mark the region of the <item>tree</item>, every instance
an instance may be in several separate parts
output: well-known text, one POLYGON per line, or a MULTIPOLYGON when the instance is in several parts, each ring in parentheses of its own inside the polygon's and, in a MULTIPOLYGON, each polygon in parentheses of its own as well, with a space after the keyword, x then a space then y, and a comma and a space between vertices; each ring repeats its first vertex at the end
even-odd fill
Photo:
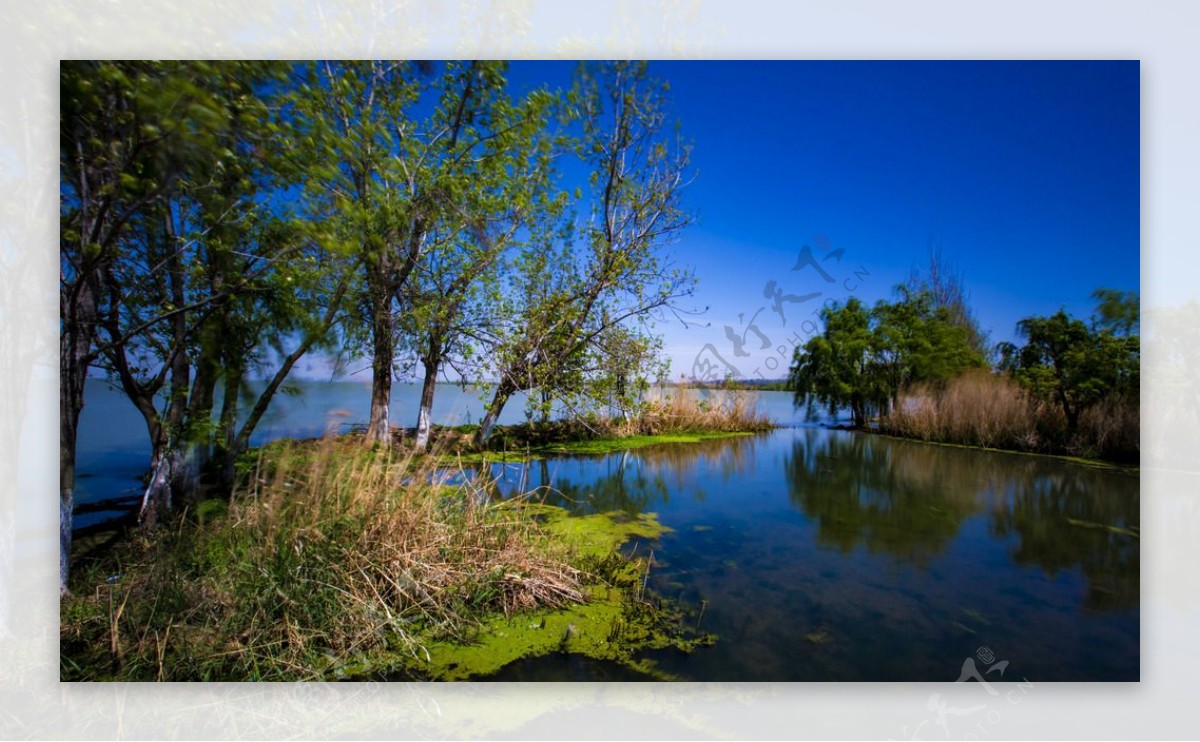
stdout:
POLYGON ((851 297, 844 305, 833 304, 820 311, 825 330, 795 350, 788 381, 796 405, 818 403, 826 406, 832 416, 839 408, 848 407, 851 411, 853 426, 860 427, 865 424, 868 415, 886 405, 890 393, 873 355, 877 343, 872 336, 870 313, 858 298, 851 297))
POLYGON ((450 142, 451 153, 458 161, 441 174, 439 218, 430 235, 429 245, 400 296, 402 332, 424 372, 418 412, 415 445, 422 450, 428 445, 432 418, 432 406, 439 373, 448 362, 465 378, 477 348, 477 329, 484 321, 487 304, 496 298, 505 254, 514 249, 546 210, 560 207, 551 197, 551 139, 543 124, 556 97, 539 88, 515 104, 506 93, 502 63, 473 63, 459 73, 469 77, 470 100, 458 98, 454 107, 445 106, 446 116, 434 118, 434 128, 451 126, 450 116, 465 120, 455 136, 470 148, 458 152, 450 142))
POLYGON ((1116 334, 1113 325, 1127 331, 1137 326, 1136 299, 1113 297, 1111 292, 1099 291, 1094 295, 1100 300, 1100 316, 1089 325, 1062 310, 1049 317, 1028 316, 1017 324, 1018 331, 1027 341, 1017 354, 1008 348, 1003 350, 1017 380, 1037 397, 1056 402, 1066 418, 1068 434, 1076 431, 1082 413, 1111 394, 1137 396, 1140 376, 1140 339, 1134 334, 1116 334))
POLYGON ((885 414, 898 403, 900 392, 917 383, 943 384, 969 368, 985 365, 982 356, 973 349, 969 334, 947 306, 937 304, 934 296, 925 291, 915 293, 900 285, 896 302, 881 301, 870 311, 855 297, 842 306, 835 304, 822 310, 824 332, 796 349, 789 377, 789 387, 794 390, 796 405, 817 402, 827 406, 832 416, 840 408, 849 407, 855 427, 863 425, 871 414, 885 414))
MULTIPOLYGON (((149 219, 196 153, 196 145, 207 140, 216 121, 207 114, 207 94, 191 79, 170 75, 168 65, 134 62, 66 62, 60 66, 61 114, 60 149, 60 590, 66 592, 69 569, 78 420, 84 404, 84 386, 90 369, 105 349, 96 342, 101 320, 112 310, 107 304, 107 280, 135 223, 149 219)), ((171 319, 184 307, 166 308, 149 321, 130 329, 130 337, 171 319)))
POLYGON ((969 304, 969 295, 964 284, 963 277, 943 254, 940 245, 931 238, 928 249, 927 265, 924 273, 914 268, 904 285, 900 288, 909 295, 928 294, 933 308, 945 308, 952 324, 964 330, 969 347, 979 355, 986 358, 990 349, 987 332, 982 329, 969 304))
POLYGON ((1126 336, 1138 334, 1140 327, 1139 297, 1137 293, 1101 288, 1093 292, 1092 298, 1098 302, 1096 320, 1099 325, 1109 329, 1117 335, 1126 336))
POLYGON ((943 304, 929 291, 914 293, 904 286, 897 288, 899 300, 895 302, 880 301, 872 311, 874 350, 890 393, 892 409, 898 404, 901 390, 918 383, 943 384, 969 368, 985 366, 983 355, 974 348, 975 337, 952 307, 943 304))
POLYGON ((659 250, 691 222, 681 203, 688 158, 686 148, 666 134, 667 115, 664 87, 648 75, 646 64, 621 62, 583 67, 568 102, 580 128, 574 151, 589 168, 590 221, 582 231, 583 247, 563 242, 565 234, 549 225, 540 226, 538 235, 518 259, 511 295, 493 349, 497 381, 475 441, 484 445, 507 401, 518 391, 541 389, 544 399, 591 395, 588 354, 604 334, 621 325, 632 333, 659 310, 690 294, 693 279, 689 273, 674 268, 659 250))
POLYGON ((293 102, 299 132, 294 144, 302 161, 309 163, 304 189, 310 212, 326 221, 337 239, 353 247, 364 280, 354 297, 360 311, 360 323, 346 326, 352 333, 364 329, 372 363, 371 407, 366 437, 369 442, 390 441, 389 413, 396 340, 393 303, 419 261, 434 218, 426 187, 428 170, 423 166, 422 147, 409 114, 422 95, 421 66, 403 62, 373 62, 312 63, 303 68, 293 102))
POLYGON ((164 68, 168 80, 187 89, 197 102, 188 108, 188 123, 206 122, 205 137, 194 137, 169 189, 163 192, 131 223, 118 258, 108 262, 103 273, 106 309, 97 326, 103 336, 103 363, 144 418, 151 441, 150 474, 138 520, 150 530, 178 499, 196 496, 202 471, 216 462, 222 484, 230 484, 233 457, 248 444, 249 437, 295 362, 328 333, 345 290, 346 278, 331 277, 328 269, 337 264, 283 206, 271 203, 272 189, 289 186, 277 180, 284 168, 272 143, 286 133, 286 122, 272 114, 273 95, 267 91, 280 85, 287 68, 272 64, 171 64, 164 68), (275 367, 239 430, 237 409, 247 371, 270 352, 275 367), (213 421, 215 390, 223 380, 225 396, 219 420, 213 421))

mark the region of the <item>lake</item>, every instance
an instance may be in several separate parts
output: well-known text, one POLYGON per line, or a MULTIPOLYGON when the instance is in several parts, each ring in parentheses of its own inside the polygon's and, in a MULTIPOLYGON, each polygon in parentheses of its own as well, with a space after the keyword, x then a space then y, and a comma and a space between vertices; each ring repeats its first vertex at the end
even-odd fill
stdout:
MULTIPOLYGON (((604 511, 655 512, 670 531, 656 542, 629 545, 641 555, 654 554, 649 586, 690 606, 702 630, 717 634, 718 643, 689 655, 668 651, 652 655, 660 668, 688 681, 924 681, 957 680, 970 668, 989 681, 1138 680, 1140 669, 1140 507, 1138 474, 1051 458, 938 446, 822 427, 793 409, 787 392, 759 392, 760 407, 786 427, 761 435, 693 444, 658 446, 598 457, 570 457, 493 466, 501 498, 524 488, 547 486, 547 501, 580 513, 604 511)), ((129 403, 111 391, 91 395, 80 428, 81 491, 111 497, 113 488, 135 488, 147 454, 144 427, 129 403)), ((316 384, 285 400, 255 440, 284 435, 320 435, 328 425, 365 420, 368 391, 362 384, 316 384)), ((568 657, 553 656, 513 663, 495 680, 554 680, 639 679, 632 671, 568 657)), ((443 386, 434 418, 445 423, 478 420, 483 404, 471 393, 443 386)), ((400 388, 394 403, 394 422, 406 425, 415 412, 416 389, 400 388)), ((522 403, 513 402, 502 422, 523 421, 522 403)))

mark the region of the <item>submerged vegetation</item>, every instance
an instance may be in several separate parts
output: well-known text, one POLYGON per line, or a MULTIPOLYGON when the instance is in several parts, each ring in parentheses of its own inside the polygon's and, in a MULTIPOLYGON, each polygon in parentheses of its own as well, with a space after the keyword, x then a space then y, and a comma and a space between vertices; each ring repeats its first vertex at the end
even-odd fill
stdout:
POLYGON ((175 527, 129 541, 77 573, 72 594, 63 600, 61 670, 63 680, 280 680, 378 676, 451 679, 489 673, 517 657, 559 650, 636 664, 639 649, 673 647, 688 650, 709 639, 691 634, 678 611, 643 591, 649 560, 623 557, 617 549, 633 538, 652 542, 663 530, 652 515, 599 514, 569 519, 561 509, 522 498, 493 502, 484 479, 449 486, 444 472, 384 449, 368 449, 346 438, 306 443, 279 442, 263 449, 230 501, 204 500, 175 527))

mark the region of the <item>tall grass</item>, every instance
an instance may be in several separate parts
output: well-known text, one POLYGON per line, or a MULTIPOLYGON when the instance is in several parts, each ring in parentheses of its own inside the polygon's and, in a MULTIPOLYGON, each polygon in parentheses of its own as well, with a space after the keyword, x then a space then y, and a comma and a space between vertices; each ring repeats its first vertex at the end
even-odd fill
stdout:
POLYGON ((432 483, 432 469, 414 472, 408 460, 397 460, 386 450, 366 450, 357 441, 327 440, 315 444, 271 446, 227 507, 208 506, 171 534, 129 544, 120 556, 119 578, 111 581, 94 571, 80 575, 81 585, 103 585, 90 594, 83 590, 63 604, 63 679, 93 679, 99 667, 122 679, 171 680, 316 678, 371 650, 398 649, 419 658, 424 650, 418 637, 468 637, 482 615, 583 601, 582 575, 521 508, 490 505, 474 485, 453 488, 432 483))
POLYGON ((666 433, 711 431, 728 432, 767 430, 773 426, 772 421, 757 409, 757 392, 743 390, 705 389, 678 386, 652 389, 648 394, 643 411, 625 424, 629 435, 646 435, 666 433))
MULTIPOLYGON (((487 445, 490 449, 536 448, 550 444, 681 433, 726 432, 751 432, 771 429, 774 424, 768 417, 757 410, 757 391, 695 389, 687 387, 652 388, 637 411, 627 417, 602 415, 591 413, 573 416, 566 419, 498 427, 487 445)), ((448 431, 446 440, 451 443, 447 450, 462 450, 463 446, 448 431)))
POLYGON ((1012 379, 982 370, 971 370, 942 387, 920 386, 908 390, 891 413, 880 420, 880 431, 915 439, 1034 452, 1106 458, 1119 461, 1136 462, 1139 455, 1139 425, 1137 403, 1111 398, 1083 412, 1076 431, 1068 431, 1065 417, 1058 406, 1034 399, 1012 379))

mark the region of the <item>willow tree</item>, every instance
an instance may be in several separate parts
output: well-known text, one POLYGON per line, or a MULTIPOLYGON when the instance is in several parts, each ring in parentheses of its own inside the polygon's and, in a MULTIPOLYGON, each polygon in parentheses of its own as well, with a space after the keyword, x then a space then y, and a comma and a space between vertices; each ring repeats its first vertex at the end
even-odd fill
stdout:
POLYGON ((871 413, 885 408, 891 395, 874 355, 877 345, 872 331, 870 310, 854 296, 843 305, 835 303, 822 309, 820 315, 824 325, 823 331, 795 350, 788 381, 796 406, 807 405, 811 411, 814 403, 825 406, 832 417, 839 408, 849 408, 854 426, 861 427, 871 413))
POLYGON ((493 349, 496 382, 476 439, 479 445, 485 444, 508 400, 518 391, 539 390, 547 397, 583 393, 601 341, 619 326, 636 334, 659 311, 690 294, 693 280, 688 272, 676 268, 662 250, 691 222, 681 203, 689 154, 669 126, 665 86, 650 77, 645 63, 617 62, 582 66, 568 103, 576 133, 572 150, 589 170, 584 208, 591 209, 587 224, 575 230, 582 245, 565 241, 562 234, 549 227, 524 250, 513 268, 515 279, 507 317, 499 318, 498 341, 493 349))
POLYGON ((276 108, 286 66, 256 63, 164 63, 155 66, 162 80, 147 79, 144 96, 163 95, 180 117, 180 128, 188 133, 186 156, 178 159, 171 183, 130 220, 117 253, 103 268, 104 309, 97 321, 101 363, 144 418, 151 444, 150 474, 138 519, 151 530, 180 497, 193 497, 214 452, 227 485, 232 462, 297 359, 327 335, 345 285, 327 271, 338 264, 283 206, 272 202, 278 190, 287 188, 275 143, 291 132, 276 108), (237 405, 247 368, 267 353, 275 365, 248 418, 238 421, 237 405), (218 420, 214 420, 216 389, 223 382, 225 397, 218 420))

